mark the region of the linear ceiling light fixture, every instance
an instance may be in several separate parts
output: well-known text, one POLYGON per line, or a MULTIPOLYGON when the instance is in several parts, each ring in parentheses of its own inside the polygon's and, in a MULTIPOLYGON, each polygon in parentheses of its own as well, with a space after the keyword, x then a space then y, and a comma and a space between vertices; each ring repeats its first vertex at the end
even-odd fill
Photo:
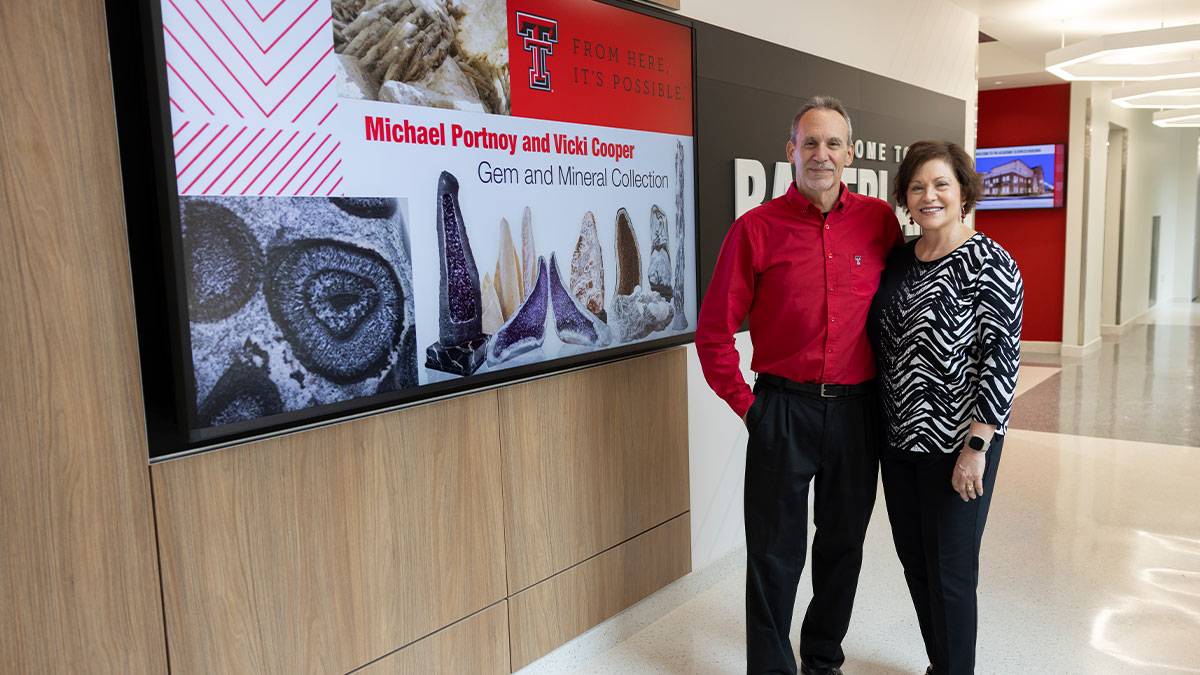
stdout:
POLYGON ((1167 128, 1200 127, 1200 110, 1168 110, 1153 114, 1153 124, 1160 127, 1167 128))
POLYGON ((1113 103, 1126 108, 1170 109, 1200 108, 1200 76, 1162 81, 1145 82, 1114 88, 1111 95, 1113 103))
POLYGON ((1084 41, 1048 52, 1045 58, 1045 70, 1067 81, 1152 81, 1191 77, 1200 77, 1200 23, 1173 27, 1106 35, 1084 41))

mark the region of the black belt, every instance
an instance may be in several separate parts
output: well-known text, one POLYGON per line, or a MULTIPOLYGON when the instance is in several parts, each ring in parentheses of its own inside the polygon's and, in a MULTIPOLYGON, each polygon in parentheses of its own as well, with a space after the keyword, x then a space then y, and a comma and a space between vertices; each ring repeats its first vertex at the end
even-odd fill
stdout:
POLYGON ((778 376, 764 373, 759 374, 756 381, 782 390, 818 396, 824 398, 839 398, 864 395, 875 391, 875 381, 869 381, 852 385, 840 384, 816 383, 805 383, 797 382, 778 376))

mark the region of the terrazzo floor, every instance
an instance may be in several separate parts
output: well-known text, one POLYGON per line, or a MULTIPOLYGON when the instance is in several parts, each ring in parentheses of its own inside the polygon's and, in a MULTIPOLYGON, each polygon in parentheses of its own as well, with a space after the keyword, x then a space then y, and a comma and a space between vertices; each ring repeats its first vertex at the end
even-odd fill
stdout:
MULTIPOLYGON (((981 555, 980 620, 977 674, 1067 673, 1088 675, 1200 673, 1200 448, 1200 401, 1196 390, 1200 349, 1200 304, 1161 306, 1122 336, 1107 338, 1100 352, 1083 359, 1040 359, 1022 368, 1012 426, 1005 448, 981 555)), ((553 673, 744 673, 744 550, 739 550, 671 585, 521 670, 522 675, 553 673)), ((893 548, 881 493, 869 531, 853 622, 844 645, 848 675, 920 674, 927 665, 916 622, 893 548)), ((812 583, 805 566, 794 625, 798 629, 812 583)))

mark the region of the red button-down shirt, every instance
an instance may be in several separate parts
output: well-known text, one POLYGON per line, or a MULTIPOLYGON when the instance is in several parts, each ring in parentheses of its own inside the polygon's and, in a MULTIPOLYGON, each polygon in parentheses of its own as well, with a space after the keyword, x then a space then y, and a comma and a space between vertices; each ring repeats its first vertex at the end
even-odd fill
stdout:
POLYGON ((786 194, 748 212, 733 223, 725 239, 698 317, 695 341, 702 369, 709 385, 741 417, 754 402, 754 395, 741 374, 733 336, 748 315, 753 347, 752 371, 784 377, 797 382, 856 384, 875 377, 874 357, 865 332, 866 317, 889 252, 904 239, 893 210, 885 201, 851 192, 843 183, 836 206, 825 216, 792 185, 786 194))

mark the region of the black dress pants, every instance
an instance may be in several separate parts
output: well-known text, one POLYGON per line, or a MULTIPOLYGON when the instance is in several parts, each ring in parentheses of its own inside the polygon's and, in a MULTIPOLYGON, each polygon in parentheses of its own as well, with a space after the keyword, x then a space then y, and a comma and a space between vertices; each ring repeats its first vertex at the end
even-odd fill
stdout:
POLYGON ((749 433, 745 487, 745 527, 748 555, 747 586, 747 657, 749 673, 797 673, 789 636, 796 593, 806 556, 809 484, 815 481, 814 522, 816 529, 812 554, 813 595, 801 628, 799 653, 803 664, 815 670, 839 666, 845 661, 841 643, 847 632, 863 555, 863 542, 876 496, 878 468, 879 411, 873 387, 867 393, 837 398, 797 392, 761 377, 756 385, 756 400, 747 417, 749 433))
POLYGON ((969 675, 974 672, 977 628, 977 594, 980 546, 996 478, 1004 437, 997 434, 988 449, 983 481, 984 495, 965 503, 950 484, 958 454, 905 456, 895 451, 885 453, 881 463, 885 500, 894 541, 916 611, 927 654, 936 675, 969 675))

